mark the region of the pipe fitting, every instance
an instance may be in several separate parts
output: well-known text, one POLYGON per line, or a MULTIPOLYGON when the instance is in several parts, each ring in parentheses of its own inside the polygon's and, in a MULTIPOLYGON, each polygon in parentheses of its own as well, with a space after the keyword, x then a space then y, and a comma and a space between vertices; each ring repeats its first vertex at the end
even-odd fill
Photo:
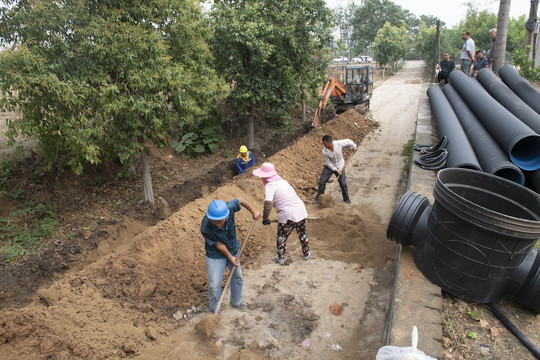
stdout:
POLYGON ((540 258, 533 246, 540 237, 540 195, 511 181, 489 174, 467 169, 449 168, 438 172, 433 190, 434 204, 430 206, 428 199, 409 190, 395 208, 387 230, 387 238, 400 244, 416 246, 415 262, 420 271, 432 282, 452 294, 474 302, 496 302, 510 291, 526 300, 524 305, 535 311, 540 311, 540 266, 540 258))

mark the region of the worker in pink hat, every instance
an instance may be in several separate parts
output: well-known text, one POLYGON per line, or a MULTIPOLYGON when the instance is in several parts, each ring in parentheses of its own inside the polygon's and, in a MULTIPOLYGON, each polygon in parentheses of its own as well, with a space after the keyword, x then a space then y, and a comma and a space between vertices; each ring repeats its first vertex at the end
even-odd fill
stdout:
POLYGON ((304 260, 308 260, 311 256, 305 221, 307 217, 307 211, 303 201, 299 198, 291 185, 285 180, 280 177, 275 170, 274 165, 270 163, 263 163, 261 167, 253 171, 253 175, 261 178, 265 189, 265 197, 263 215, 263 225, 270 225, 269 214, 274 206, 278 216, 277 241, 277 251, 276 260, 279 264, 283 265, 285 261, 284 257, 286 250, 286 242, 293 229, 298 233, 304 260))

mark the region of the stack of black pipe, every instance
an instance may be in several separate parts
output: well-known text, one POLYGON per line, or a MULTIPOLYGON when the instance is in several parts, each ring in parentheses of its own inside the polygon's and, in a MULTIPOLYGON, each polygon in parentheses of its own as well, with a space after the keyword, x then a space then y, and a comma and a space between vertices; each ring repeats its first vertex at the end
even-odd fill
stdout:
POLYGON ((450 84, 445 85, 442 91, 436 84, 427 90, 440 137, 447 136, 449 145, 447 167, 462 167, 481 170, 523 185, 525 181, 524 170, 527 176, 527 183, 536 191, 540 193, 540 94, 509 65, 504 65, 499 71, 504 83, 489 69, 483 69, 477 74, 478 81, 460 71, 450 72, 450 84))

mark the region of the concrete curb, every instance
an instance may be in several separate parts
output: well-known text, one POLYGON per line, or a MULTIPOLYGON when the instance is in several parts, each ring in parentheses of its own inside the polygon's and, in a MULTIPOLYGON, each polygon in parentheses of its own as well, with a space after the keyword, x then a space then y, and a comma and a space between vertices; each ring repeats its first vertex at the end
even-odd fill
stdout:
MULTIPOLYGON (((414 262, 414 249, 399 246, 396 258, 396 279, 394 287, 394 296, 389 307, 388 316, 389 326, 387 342, 392 345, 402 347, 411 347, 411 333, 413 325, 418 328, 418 348, 431 357, 438 358, 442 357, 442 347, 440 341, 442 334, 441 319, 442 303, 441 288, 430 283, 417 268, 414 262)), ((433 130, 431 110, 426 92, 431 83, 424 83, 421 89, 415 140, 415 144, 434 144, 438 142, 436 135, 433 130)), ((412 162, 409 177, 409 189, 428 198, 433 203, 432 189, 435 179, 435 172, 424 170, 412 162)), ((419 154, 415 152, 412 157, 417 158, 419 154)))

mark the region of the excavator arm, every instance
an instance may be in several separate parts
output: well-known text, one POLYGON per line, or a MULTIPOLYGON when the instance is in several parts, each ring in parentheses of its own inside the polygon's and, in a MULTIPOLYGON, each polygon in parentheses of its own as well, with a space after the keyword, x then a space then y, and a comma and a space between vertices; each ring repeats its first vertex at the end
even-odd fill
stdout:
POLYGON ((319 120, 321 112, 325 108, 327 103, 330 96, 339 97, 343 102, 346 91, 345 86, 340 82, 338 78, 334 76, 334 77, 328 79, 322 91, 313 119, 312 123, 312 127, 316 127, 319 126, 319 120))

